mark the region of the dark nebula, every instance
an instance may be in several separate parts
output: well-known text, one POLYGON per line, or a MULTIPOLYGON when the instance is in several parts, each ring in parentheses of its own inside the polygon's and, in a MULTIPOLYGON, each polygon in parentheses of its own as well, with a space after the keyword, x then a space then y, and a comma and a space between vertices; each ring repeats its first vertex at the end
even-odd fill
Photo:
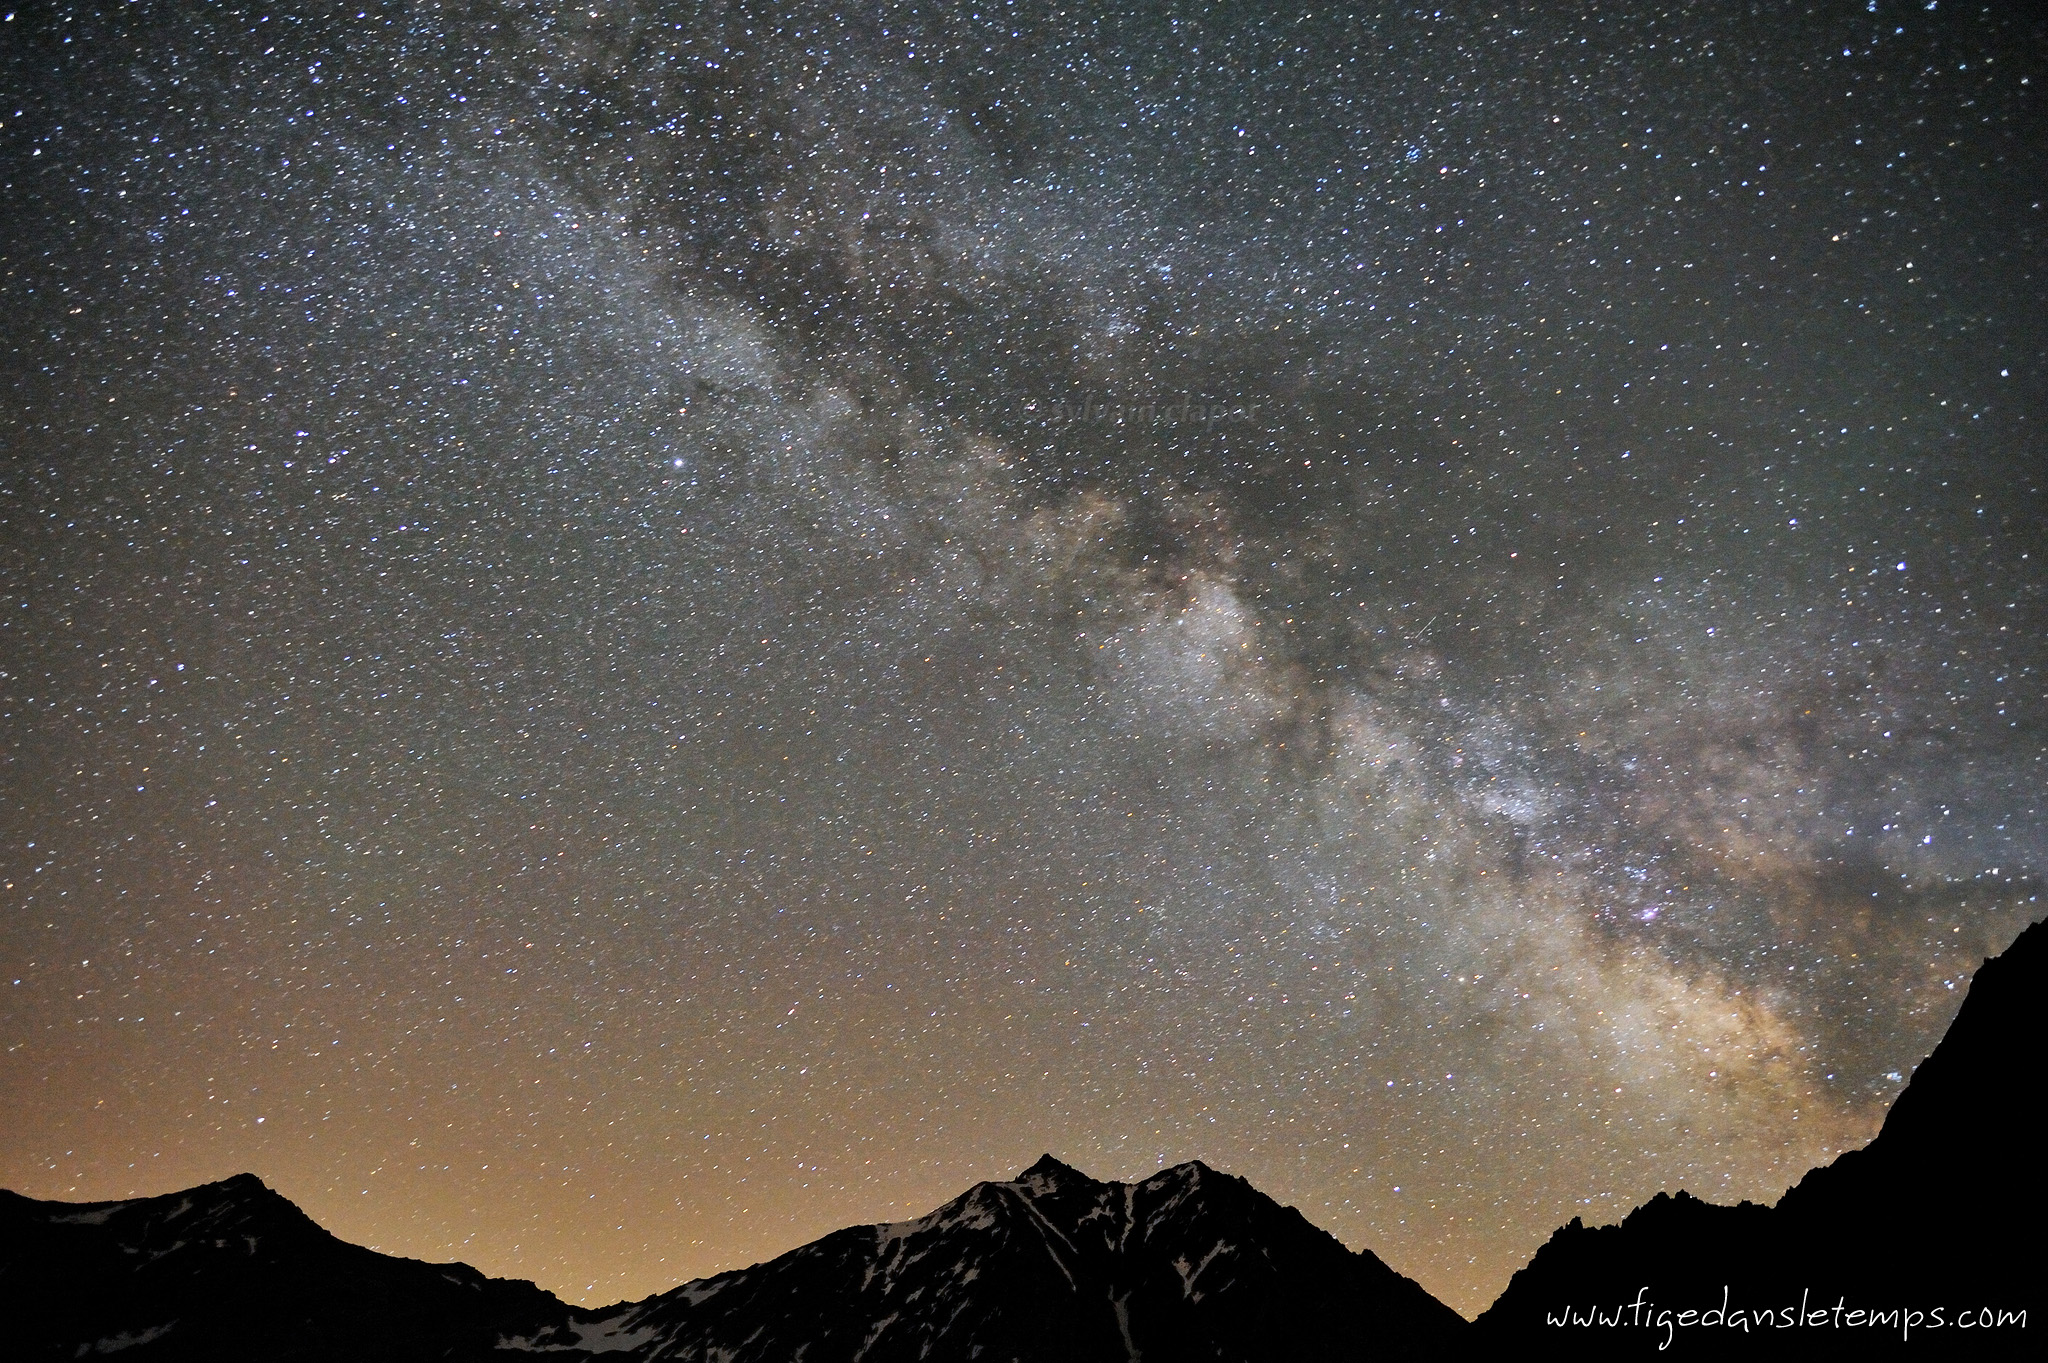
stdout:
POLYGON ((0 1107, 0 1184, 39 1198, 124 1198, 253 1170, 341 1237, 609 1302, 772 1255, 841 1225, 911 1216, 1047 1151, 1110 1179, 1196 1158, 1249 1180, 1471 1314, 1560 1222, 1612 1220, 1661 1189, 1766 1201, 1876 1126, 1953 1014, 1967 973, 2038 915, 2048 839, 2044 212, 2048 25, 2019 5, 1473 6, 1264 18, 1241 6, 476 4, 22 6, 0 26, 0 1107))

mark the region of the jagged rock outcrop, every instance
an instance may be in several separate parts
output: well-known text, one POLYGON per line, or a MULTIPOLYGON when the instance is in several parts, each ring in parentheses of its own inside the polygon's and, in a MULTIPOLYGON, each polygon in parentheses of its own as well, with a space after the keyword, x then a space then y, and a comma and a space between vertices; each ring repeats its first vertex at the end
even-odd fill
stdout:
POLYGON ((1948 1034, 1914 1074, 1872 1143, 1811 1171, 1774 1206, 1709 1204, 1684 1193, 1659 1195, 1614 1226, 1588 1228, 1576 1219, 1555 1233, 1475 1324, 1475 1340, 1488 1351, 1563 1346, 1576 1355, 1649 1357, 1665 1339, 1697 1352, 1743 1351, 1748 1356, 1835 1356, 1893 1349, 1982 1357, 2039 1347, 2044 1185, 2037 1097, 2043 1085, 2044 1000, 2048 1000, 2048 924, 2036 924, 1978 971, 1948 1034), (1682 1311, 1710 1313, 1685 1324, 1682 1311), (2009 1316, 2024 1311, 2025 1329, 2009 1316))

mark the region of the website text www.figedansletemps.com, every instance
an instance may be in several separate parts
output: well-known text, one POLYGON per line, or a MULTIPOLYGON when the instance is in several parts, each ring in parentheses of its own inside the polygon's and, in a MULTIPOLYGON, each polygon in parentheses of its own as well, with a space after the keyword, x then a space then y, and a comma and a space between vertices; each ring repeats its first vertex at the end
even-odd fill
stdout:
POLYGON ((1798 1306, 1752 1307, 1731 1304, 1731 1290, 1724 1286, 1717 1308, 1667 1308, 1649 1299, 1647 1286, 1632 1300, 1610 1307, 1598 1304, 1545 1310, 1545 1324, 1562 1329, 1642 1330, 1656 1338, 1658 1351, 1668 1348, 1680 1333, 1706 1331, 1747 1334, 1794 1330, 1881 1331, 1909 1341, 1916 1332, 1940 1331, 1952 1338, 1957 1331, 2013 1331, 2027 1328, 2027 1310, 1993 1305, 1852 1305, 1842 1296, 1832 1304, 1816 1304, 1805 1291, 1798 1306))

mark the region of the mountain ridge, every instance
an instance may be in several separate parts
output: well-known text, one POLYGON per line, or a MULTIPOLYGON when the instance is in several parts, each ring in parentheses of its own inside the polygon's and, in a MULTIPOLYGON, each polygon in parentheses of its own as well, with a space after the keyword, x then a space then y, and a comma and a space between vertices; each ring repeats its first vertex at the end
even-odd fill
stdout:
POLYGON ((379 1357, 402 1360, 444 1357, 449 1341, 497 1323, 545 1319, 562 1304, 550 1294, 522 1280, 490 1278, 467 1264, 433 1264, 380 1253, 336 1238, 252 1173, 241 1174, 158 1197, 84 1203, 42 1202, 0 1189, 0 1317, 7 1320, 5 1339, 25 1356, 74 1356, 67 1345, 146 1358, 238 1357, 249 1339, 263 1340, 266 1358, 379 1357))
POLYGON ((767 1261, 606 1308, 572 1307, 530 1283, 489 1278, 470 1266, 399 1259, 338 1240, 251 1173, 153 1198, 73 1204, 0 1193, 0 1313, 22 1358, 117 1352, 136 1359, 504 1359, 538 1353, 561 1361, 719 1358, 722 1363, 959 1358, 1072 1360, 1439 1357, 1467 1327, 1461 1317, 1367 1251, 1355 1251, 1239 1178, 1193 1160, 1132 1183, 1098 1181, 1047 1153, 1012 1180, 981 1182, 919 1219, 844 1228, 767 1261))

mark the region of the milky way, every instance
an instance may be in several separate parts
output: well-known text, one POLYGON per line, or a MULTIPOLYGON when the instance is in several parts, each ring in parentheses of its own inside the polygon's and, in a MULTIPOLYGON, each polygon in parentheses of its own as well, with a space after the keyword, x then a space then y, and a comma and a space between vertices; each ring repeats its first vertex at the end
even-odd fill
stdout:
POLYGON ((841 1224, 902 1218, 1050 1151, 1102 1178, 1196 1157, 1243 1176, 1472 1313, 1558 1222, 1612 1219, 1659 1188, 1765 1200, 1875 1126, 1953 1014, 1970 969, 2037 915, 2047 853, 2044 553, 2043 25, 2008 8, 1861 2, 1765 21, 1716 7, 1467 7, 1269 20, 1230 10, 477 4, 329 13, 171 5, 15 11, 0 28, 0 262, 7 397, 0 415, 0 1184, 40 1197, 116 1198, 254 1170, 342 1236, 609 1301, 772 1255, 841 1224))

